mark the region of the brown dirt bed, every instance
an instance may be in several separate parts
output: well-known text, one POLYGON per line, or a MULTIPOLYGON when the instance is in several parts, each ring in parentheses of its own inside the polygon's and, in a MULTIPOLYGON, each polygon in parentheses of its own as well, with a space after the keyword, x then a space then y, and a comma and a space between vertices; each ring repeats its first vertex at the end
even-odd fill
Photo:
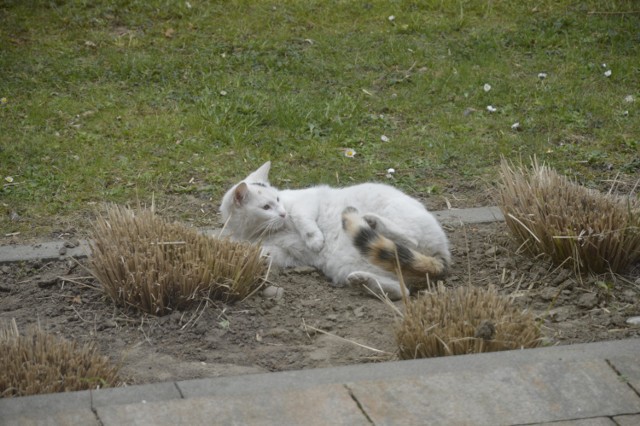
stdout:
MULTIPOLYGON (((320 273, 307 268, 272 273, 269 277, 270 284, 284 288, 284 296, 278 300, 265 298, 259 293, 242 302, 226 305, 220 302, 207 302, 185 311, 158 318, 118 308, 105 298, 87 272, 72 261, 40 262, 0 266, 0 323, 15 318, 21 331, 36 321, 48 332, 83 342, 95 341, 102 352, 121 364, 125 382, 137 384, 164 381, 345 365, 395 359, 394 325, 396 320, 390 307, 357 289, 332 287, 320 273), (358 346, 355 342, 383 351, 377 352, 358 346), (333 335, 315 332, 306 325, 323 330, 333 335)), ((576 276, 573 271, 554 267, 542 259, 534 260, 516 253, 517 248, 508 237, 503 222, 448 228, 455 264, 445 284, 452 287, 466 285, 486 286, 494 284, 521 307, 531 309, 542 321, 546 344, 567 344, 627 338, 640 336, 640 327, 625 323, 629 317, 640 315, 640 264, 621 276, 576 276)))

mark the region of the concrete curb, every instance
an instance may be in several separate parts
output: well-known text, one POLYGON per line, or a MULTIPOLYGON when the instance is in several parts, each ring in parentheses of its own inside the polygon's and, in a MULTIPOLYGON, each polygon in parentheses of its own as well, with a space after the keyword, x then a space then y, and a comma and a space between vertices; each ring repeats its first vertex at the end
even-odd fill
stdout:
MULTIPOLYGON (((69 247, 69 242, 61 240, 27 245, 8 245, 0 246, 0 265, 28 261, 49 261, 62 260, 67 257, 82 258, 87 257, 90 252, 89 242, 81 239, 75 247, 69 247)), ((504 220, 502 213, 498 207, 480 207, 482 208, 459 209, 432 212, 443 225, 450 225, 455 226, 460 224, 483 223, 500 221, 504 220)), ((201 231, 212 234, 218 230, 209 228, 201 231)))

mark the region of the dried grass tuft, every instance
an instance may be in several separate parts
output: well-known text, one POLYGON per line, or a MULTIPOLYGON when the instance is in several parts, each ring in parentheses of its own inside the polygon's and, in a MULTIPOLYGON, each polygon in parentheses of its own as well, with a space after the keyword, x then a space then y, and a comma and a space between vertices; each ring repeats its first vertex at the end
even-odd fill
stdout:
POLYGON ((204 298, 228 301, 241 299, 247 296, 263 282, 267 273, 267 267, 259 246, 206 236, 177 223, 170 223, 156 216, 152 210, 140 208, 138 212, 119 206, 111 206, 105 216, 99 216, 95 223, 91 248, 90 266, 94 275, 101 283, 107 295, 118 304, 128 306, 156 315, 163 315, 175 310, 181 310, 204 298))
POLYGON ((514 167, 503 159, 501 166, 500 205, 511 233, 523 246, 534 255, 544 254, 549 256, 554 263, 572 265, 577 270, 597 273, 610 272, 623 272, 628 266, 640 261, 640 203, 632 198, 605 194, 578 185, 544 165, 539 165, 534 158, 531 168, 514 167))
POLYGON ((396 340, 398 347, 398 354, 401 359, 412 359, 537 347, 541 341, 540 330, 532 314, 516 308, 508 298, 498 294, 493 286, 486 289, 472 286, 447 289, 440 283, 436 290, 419 295, 416 299, 405 302, 405 311, 396 329, 396 340))
POLYGON ((48 334, 34 326, 30 327, 24 335, 20 335, 14 319, 11 324, 0 327, 0 383, 1 397, 15 397, 39 394, 94 389, 119 385, 118 367, 112 365, 108 358, 98 354, 94 346, 90 344, 81 346, 77 344, 48 334))

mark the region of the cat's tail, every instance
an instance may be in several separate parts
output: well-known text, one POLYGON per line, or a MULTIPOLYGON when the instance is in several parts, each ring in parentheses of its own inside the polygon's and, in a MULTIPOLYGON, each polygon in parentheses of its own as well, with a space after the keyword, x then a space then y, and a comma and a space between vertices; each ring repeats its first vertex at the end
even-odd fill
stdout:
POLYGON ((402 273, 406 275, 424 277, 428 274, 430 278, 440 277, 446 274, 447 264, 445 260, 432 256, 428 256, 390 239, 379 233, 368 224, 354 207, 346 207, 342 213, 342 226, 345 231, 352 239, 354 245, 364 257, 374 264, 388 271, 397 272, 397 266, 399 262, 402 273))

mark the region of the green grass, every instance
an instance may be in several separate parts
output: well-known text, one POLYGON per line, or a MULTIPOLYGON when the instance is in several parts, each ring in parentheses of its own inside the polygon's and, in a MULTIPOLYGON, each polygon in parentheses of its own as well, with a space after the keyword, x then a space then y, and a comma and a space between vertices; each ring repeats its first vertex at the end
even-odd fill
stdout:
POLYGON ((616 176, 632 181, 639 175, 640 125, 640 10, 636 1, 508 1, 504 0, 360 1, 69 1, 0 1, 0 98, 7 98, 0 108, 0 174, 3 186, 0 192, 0 231, 42 236, 63 221, 83 227, 95 203, 149 201, 194 196, 215 206, 227 187, 269 158, 274 162, 273 182, 281 187, 383 180, 387 167, 398 170, 394 184, 419 197, 435 189, 442 193, 470 182, 495 180, 501 155, 514 159, 535 154, 550 165, 588 185, 597 187, 616 176), (344 158, 339 148, 355 148, 356 158, 344 158), (510 129, 514 122, 521 123, 521 132, 510 129), (486 112, 486 105, 496 106, 497 113, 486 112), (15 211, 21 220, 10 220, 15 211))

